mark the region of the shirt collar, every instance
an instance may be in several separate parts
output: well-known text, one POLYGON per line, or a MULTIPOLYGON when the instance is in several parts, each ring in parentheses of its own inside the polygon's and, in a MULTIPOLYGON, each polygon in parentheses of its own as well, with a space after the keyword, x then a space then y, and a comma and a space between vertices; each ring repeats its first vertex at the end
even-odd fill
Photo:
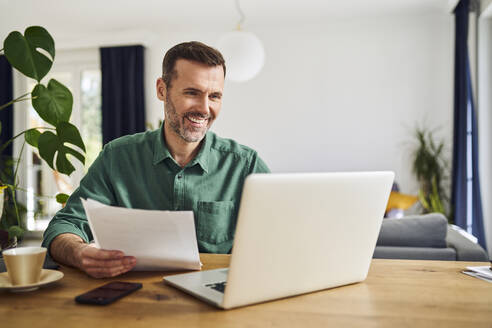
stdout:
POLYGON ((211 141, 212 137, 209 131, 208 133, 208 130, 202 142, 203 143, 199 152, 195 157, 187 166, 191 167, 197 164, 208 174, 209 166, 210 153, 211 141))
POLYGON ((155 165, 167 158, 172 158, 172 157, 165 143, 164 138, 164 122, 163 122, 158 132, 155 137, 154 144, 153 164, 155 165))
MULTIPOLYGON (((157 134, 154 142, 154 146, 153 163, 155 165, 168 158, 174 160, 164 140, 164 122, 163 122, 157 134)), ((202 146, 199 152, 195 158, 186 166, 191 167, 197 164, 207 173, 209 168, 209 161, 211 141, 211 137, 210 132, 207 132, 204 138, 202 146)))

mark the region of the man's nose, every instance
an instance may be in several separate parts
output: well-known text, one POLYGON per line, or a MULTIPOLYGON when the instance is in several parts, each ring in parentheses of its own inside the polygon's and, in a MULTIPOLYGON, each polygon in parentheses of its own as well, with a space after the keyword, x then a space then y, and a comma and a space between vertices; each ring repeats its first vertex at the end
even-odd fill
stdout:
POLYGON ((205 96, 200 98, 200 102, 197 107, 197 109, 200 113, 204 115, 208 115, 210 111, 209 108, 209 101, 208 96, 205 96))

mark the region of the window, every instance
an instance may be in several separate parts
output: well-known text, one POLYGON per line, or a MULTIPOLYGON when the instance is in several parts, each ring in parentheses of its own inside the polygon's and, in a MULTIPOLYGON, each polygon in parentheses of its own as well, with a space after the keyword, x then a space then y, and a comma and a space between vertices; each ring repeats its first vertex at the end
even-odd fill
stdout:
MULTIPOLYGON (((36 150, 26 144, 22 155, 19 175, 21 190, 18 196, 19 201, 25 205, 27 209, 26 221, 27 229, 33 231, 44 230, 52 217, 62 206, 56 202, 55 197, 57 193, 62 192, 70 194, 77 188, 81 179, 102 148, 101 105, 101 75, 99 65, 99 56, 97 48, 89 50, 63 51, 56 54, 55 63, 50 72, 42 81, 45 85, 52 77, 68 87, 72 93, 74 100, 71 119, 71 123, 78 127, 86 146, 86 162, 84 166, 76 159, 72 161, 77 170, 69 177, 55 172, 43 161, 39 157, 36 150)), ((21 131, 29 128, 46 126, 29 102, 19 103, 25 107, 25 111, 17 110, 14 118, 16 131, 21 131)), ((19 82, 16 92, 31 92, 37 81, 19 76, 14 76, 14 83, 19 82)), ((19 140, 15 146, 14 154, 18 154, 22 146, 23 140, 19 140)))
POLYGON ((84 172, 85 174, 94 161, 102 148, 102 123, 101 100, 101 74, 100 70, 84 70, 81 75, 81 132, 86 148, 86 162, 84 168, 84 172))

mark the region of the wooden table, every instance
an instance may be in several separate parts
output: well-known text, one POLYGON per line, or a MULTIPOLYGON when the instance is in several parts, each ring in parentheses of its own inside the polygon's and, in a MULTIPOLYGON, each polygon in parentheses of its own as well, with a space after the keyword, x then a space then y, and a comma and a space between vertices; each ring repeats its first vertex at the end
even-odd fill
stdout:
MULTIPOLYGON (((45 327, 189 327, 395 327, 492 327, 492 284, 460 273, 466 266, 487 264, 476 262, 419 261, 401 260, 378 260, 374 259, 368 277, 365 282, 227 311, 217 309, 162 283, 163 272, 131 272, 115 279, 93 279, 74 269, 62 267, 65 277, 57 283, 34 292, 22 293, 0 292, 0 327, 28 327, 32 328, 45 327), (112 280, 142 282, 144 288, 108 306, 93 306, 76 304, 73 297, 112 280)), ((201 254, 204 269, 228 267, 229 255, 201 254)))

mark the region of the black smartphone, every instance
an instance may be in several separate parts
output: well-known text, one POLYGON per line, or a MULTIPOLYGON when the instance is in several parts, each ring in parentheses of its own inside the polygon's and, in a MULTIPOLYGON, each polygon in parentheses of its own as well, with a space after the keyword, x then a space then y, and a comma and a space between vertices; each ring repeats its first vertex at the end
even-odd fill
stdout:
POLYGON ((111 303, 143 287, 141 283, 134 283, 124 282, 114 281, 116 282, 111 282, 80 295, 75 297, 75 301, 79 303, 85 304, 106 305, 111 303))

